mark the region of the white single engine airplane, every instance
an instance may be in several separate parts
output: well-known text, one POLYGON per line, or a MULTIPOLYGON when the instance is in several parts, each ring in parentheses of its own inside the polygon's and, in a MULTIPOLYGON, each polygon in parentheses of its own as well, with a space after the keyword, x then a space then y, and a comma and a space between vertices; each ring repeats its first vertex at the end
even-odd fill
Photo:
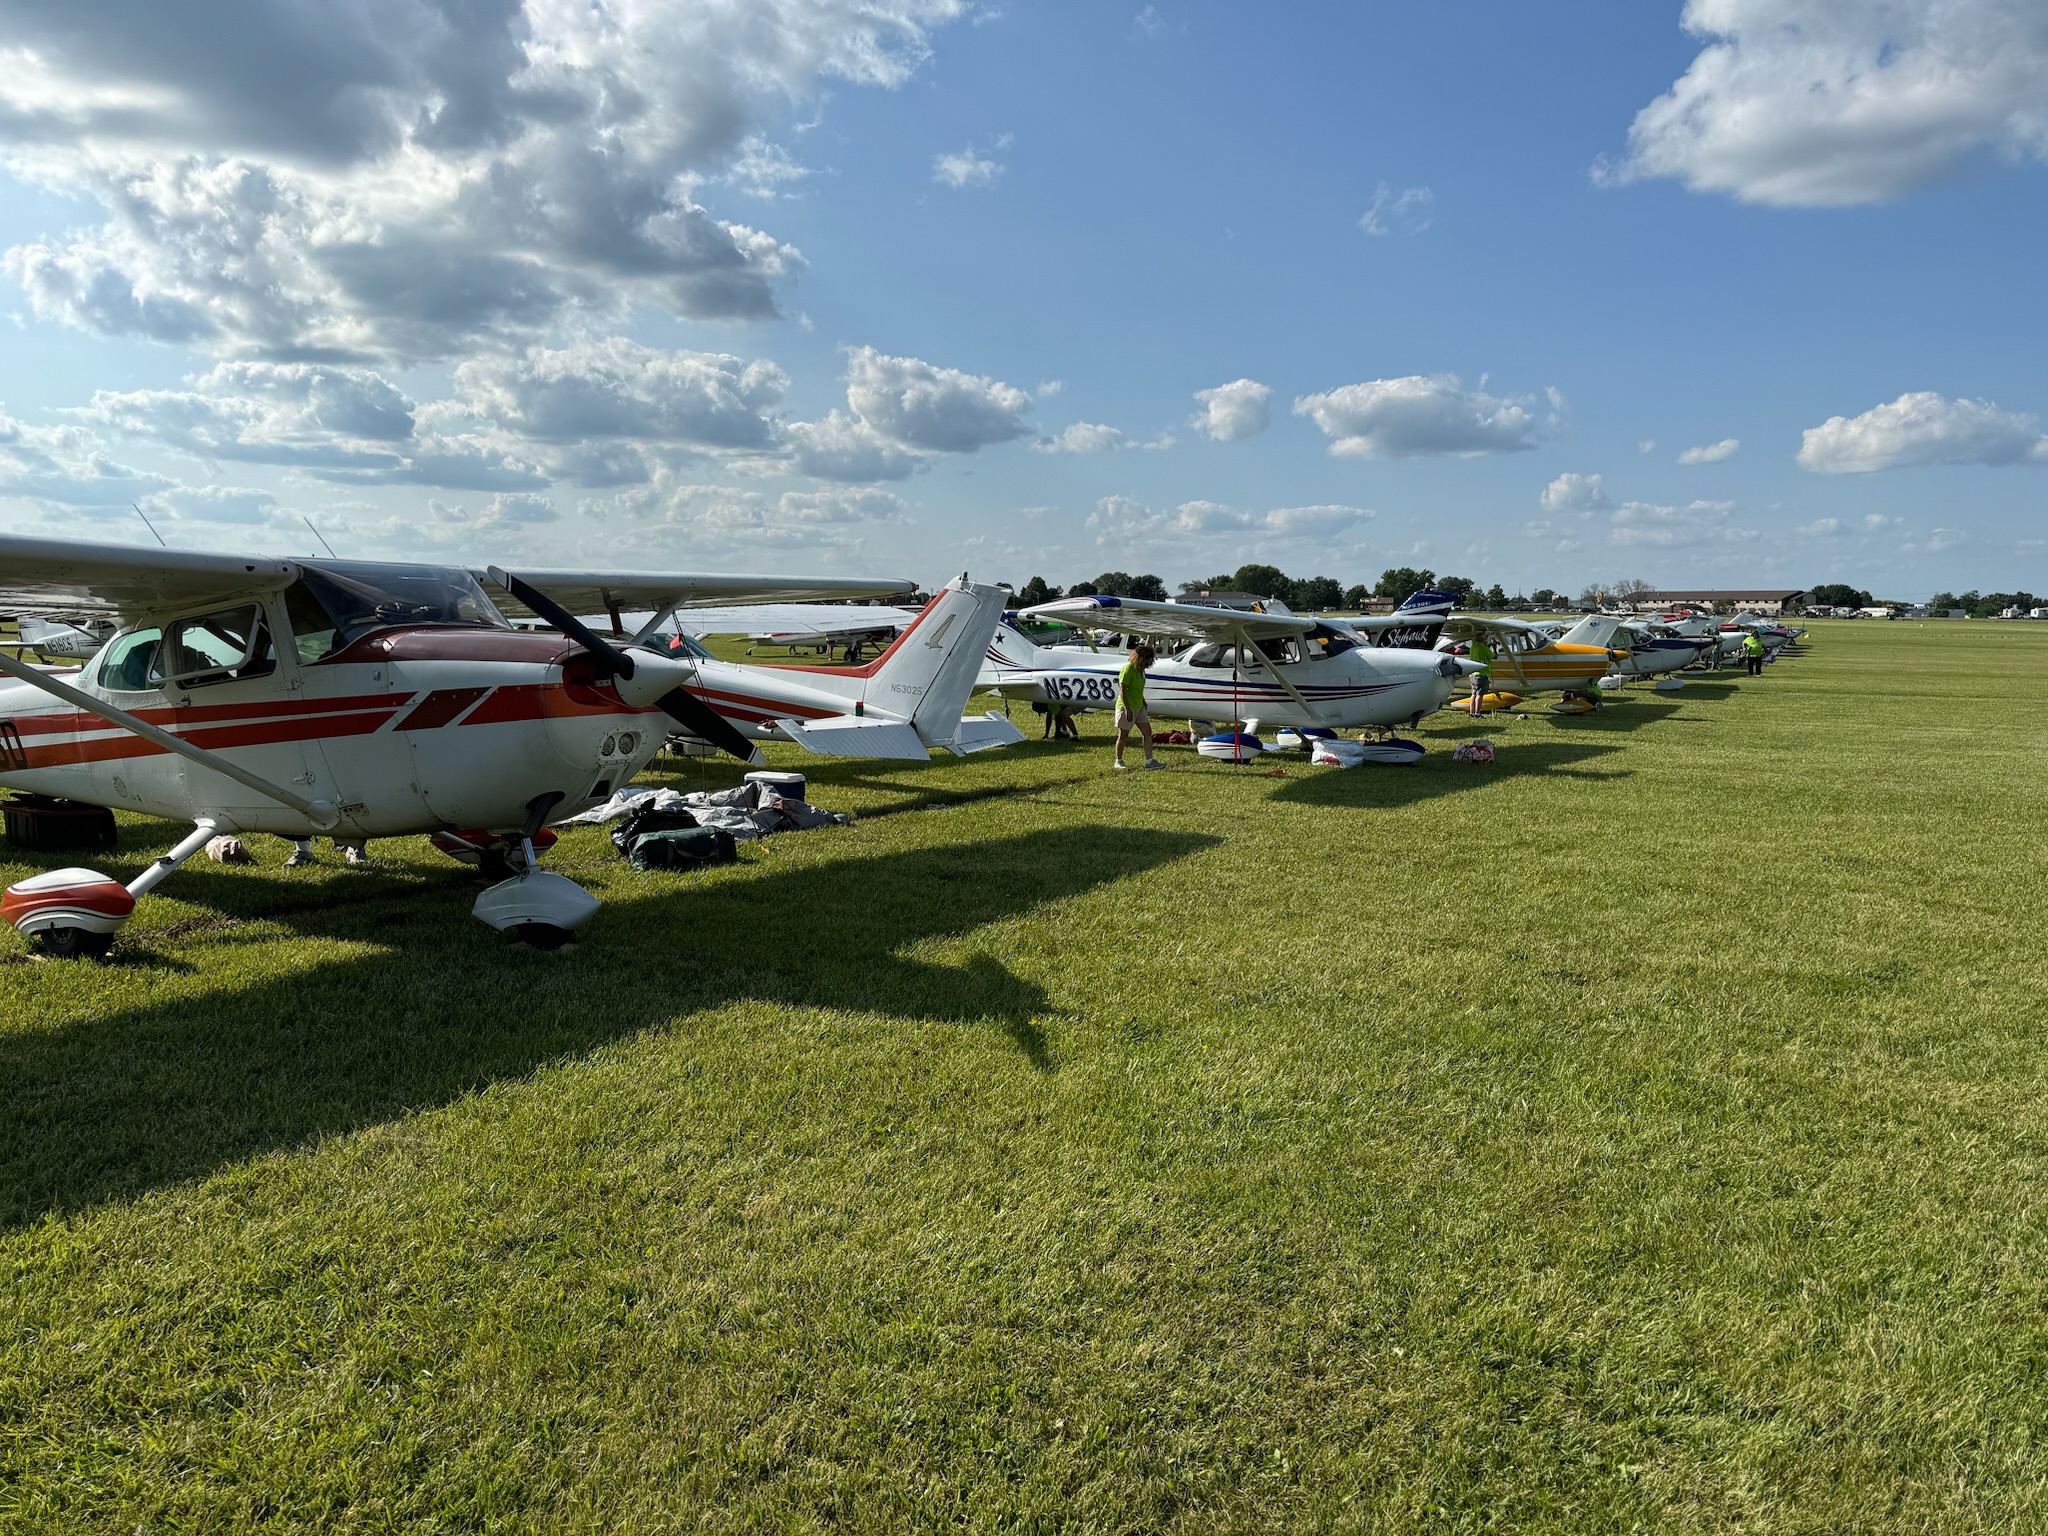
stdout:
POLYGON ((757 645, 796 650, 804 647, 828 651, 835 643, 848 647, 848 660, 857 660, 860 648, 869 644, 885 645, 913 621, 917 612, 899 607, 834 604, 759 604, 693 608, 677 616, 684 631, 694 636, 742 635, 750 642, 749 655, 757 645))
POLYGON ((726 712, 826 751, 905 753, 913 740, 965 750, 1022 738, 1007 722, 959 718, 1004 596, 999 588, 949 584, 877 663, 779 687, 777 669, 750 668, 741 700, 705 685, 701 658, 601 639, 572 613, 652 607, 656 624, 687 602, 901 595, 913 583, 871 579, 490 570, 513 610, 552 622, 560 635, 513 630, 474 572, 458 567, 260 558, 0 537, 0 611, 108 615, 125 626, 88 664, 64 673, 1 655, 0 786, 189 822, 195 830, 126 886, 87 869, 57 870, 16 883, 0 900, 0 916, 54 955, 103 954, 136 902, 221 831, 364 838, 448 831, 495 870, 517 870, 478 897, 477 917, 538 947, 555 948, 595 913, 597 901, 570 880, 536 869, 532 843, 546 821, 600 802, 645 767, 674 724, 752 762, 759 753, 726 712))
POLYGON ((114 633, 114 626, 103 620, 81 620, 69 622, 24 613, 16 622, 22 648, 33 651, 40 659, 89 660, 114 633))
MULTIPOLYGON (((1179 653, 1159 660, 1146 672, 1146 704, 1153 713, 1199 720, 1243 722, 1253 732, 1260 723, 1341 729, 1414 721, 1444 705, 1472 664, 1428 651, 1368 646, 1348 625, 1304 616, 1150 600, 1094 596, 1058 600, 1022 610, 1025 618, 1052 618, 1080 627, 1182 643, 1179 653)), ((1098 709, 1114 707, 1122 654, 1039 648, 1005 623, 992 640, 981 682, 1010 698, 1098 709)))
POLYGON ((1709 652, 1718 651, 1719 642, 1702 637, 1660 636, 1651 633, 1649 624, 1620 615, 1590 614, 1558 637, 1560 643, 1603 647, 1626 655, 1614 663, 1612 672, 1623 677, 1653 677, 1675 672, 1701 661, 1709 652))

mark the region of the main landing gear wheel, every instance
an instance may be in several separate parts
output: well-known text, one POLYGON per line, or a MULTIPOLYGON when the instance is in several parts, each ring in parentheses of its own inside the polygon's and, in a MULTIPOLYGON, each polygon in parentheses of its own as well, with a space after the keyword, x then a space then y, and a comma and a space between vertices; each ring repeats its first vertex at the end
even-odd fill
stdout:
POLYGON ((41 931, 35 938, 45 954, 58 959, 103 958, 110 952, 114 936, 110 933, 99 933, 76 927, 56 927, 41 931))
POLYGON ((570 942, 574 936, 570 930, 546 923, 531 922, 515 925, 511 931, 522 944, 543 952, 552 952, 558 950, 570 942))

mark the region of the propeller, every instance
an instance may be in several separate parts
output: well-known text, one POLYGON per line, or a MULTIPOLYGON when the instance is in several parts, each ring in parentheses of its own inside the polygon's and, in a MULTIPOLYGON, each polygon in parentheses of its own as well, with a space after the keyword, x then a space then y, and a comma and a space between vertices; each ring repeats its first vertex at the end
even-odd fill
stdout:
POLYGON ((724 751, 753 765, 762 761, 758 748, 726 719, 679 684, 694 668, 651 653, 633 654, 615 647, 528 583, 493 565, 486 574, 527 608, 584 648, 605 674, 621 682, 620 695, 632 704, 653 704, 689 731, 724 751), (669 685, 657 694, 652 693, 664 683, 669 685))

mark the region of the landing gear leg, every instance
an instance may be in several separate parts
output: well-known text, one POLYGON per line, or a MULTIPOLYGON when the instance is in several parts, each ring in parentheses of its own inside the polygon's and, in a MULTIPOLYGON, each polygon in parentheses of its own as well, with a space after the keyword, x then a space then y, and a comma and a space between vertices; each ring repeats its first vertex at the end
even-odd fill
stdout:
POLYGON ((24 880, 9 888, 0 899, 0 915, 50 955, 59 958, 101 957, 107 953, 118 930, 132 913, 137 899, 153 889, 220 832, 218 823, 210 817, 197 820, 194 831, 125 886, 108 877, 84 868, 62 869, 24 880))

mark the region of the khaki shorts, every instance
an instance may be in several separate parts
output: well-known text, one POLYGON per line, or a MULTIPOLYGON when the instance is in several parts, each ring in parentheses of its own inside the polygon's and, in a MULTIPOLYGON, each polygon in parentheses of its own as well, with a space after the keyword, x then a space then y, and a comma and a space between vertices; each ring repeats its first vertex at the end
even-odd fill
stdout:
POLYGON ((1151 729, 1149 710, 1139 710, 1135 712, 1119 705, 1115 713, 1115 730, 1120 731, 1127 731, 1135 728, 1146 731, 1151 729))

